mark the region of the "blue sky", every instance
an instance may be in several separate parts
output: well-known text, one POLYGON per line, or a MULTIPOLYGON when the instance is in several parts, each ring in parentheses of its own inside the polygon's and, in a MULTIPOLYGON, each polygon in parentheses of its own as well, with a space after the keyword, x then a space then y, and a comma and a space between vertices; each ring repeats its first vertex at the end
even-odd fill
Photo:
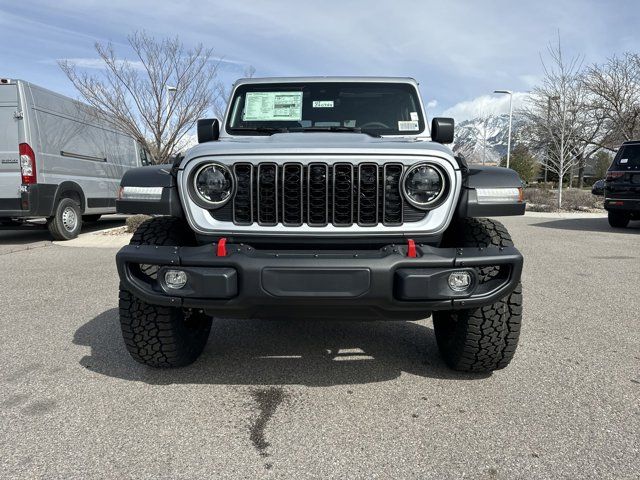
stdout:
POLYGON ((411 76, 418 80, 430 115, 449 114, 459 119, 507 110, 506 98, 487 95, 495 89, 508 89, 526 93, 541 76, 540 54, 560 30, 566 53, 583 55, 585 63, 598 62, 613 54, 628 51, 640 52, 640 3, 633 1, 612 2, 567 0, 521 2, 517 1, 331 1, 266 1, 248 0, 231 2, 199 1, 94 1, 57 0, 53 8, 50 2, 0 0, 0 29, 3 41, 0 50, 0 76, 26 79, 67 95, 76 96, 72 86, 56 65, 56 59, 71 58, 95 69, 94 41, 112 41, 122 55, 127 56, 126 37, 132 30, 143 29, 155 36, 179 36, 188 45, 199 43, 212 47, 223 60, 221 78, 229 83, 242 74, 247 65, 254 65, 257 76, 313 75, 360 75, 411 76))

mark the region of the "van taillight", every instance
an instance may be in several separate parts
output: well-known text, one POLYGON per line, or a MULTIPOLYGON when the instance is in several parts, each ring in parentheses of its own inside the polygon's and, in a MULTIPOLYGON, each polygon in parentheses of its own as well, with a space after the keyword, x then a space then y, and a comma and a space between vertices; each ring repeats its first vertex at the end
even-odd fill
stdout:
POLYGON ((36 167, 35 154, 31 147, 26 143, 19 144, 20 163, 21 175, 23 184, 33 184, 37 183, 36 176, 36 167))
POLYGON ((623 176, 625 172, 613 171, 608 171, 606 177, 606 181, 611 181, 617 178, 619 178, 623 176))

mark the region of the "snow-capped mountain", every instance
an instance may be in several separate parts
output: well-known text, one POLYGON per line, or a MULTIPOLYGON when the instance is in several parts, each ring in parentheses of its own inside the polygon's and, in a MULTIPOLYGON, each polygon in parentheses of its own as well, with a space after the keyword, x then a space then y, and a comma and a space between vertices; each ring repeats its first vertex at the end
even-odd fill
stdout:
MULTIPOLYGON (((453 150, 457 153, 463 153, 468 163, 483 163, 483 159, 486 164, 497 164, 502 156, 506 155, 508 131, 509 114, 490 116, 463 121, 456 125, 453 150)), ((518 141, 523 124, 523 120, 514 114, 512 124, 512 136, 511 140, 512 148, 518 141)))

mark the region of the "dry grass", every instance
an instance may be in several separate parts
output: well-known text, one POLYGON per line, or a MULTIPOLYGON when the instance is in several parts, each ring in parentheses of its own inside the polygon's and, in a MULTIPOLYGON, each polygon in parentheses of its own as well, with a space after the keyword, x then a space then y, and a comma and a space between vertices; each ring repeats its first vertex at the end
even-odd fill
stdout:
POLYGON ((126 230, 129 234, 135 232, 140 225, 147 220, 151 218, 151 216, 138 214, 139 215, 132 215, 126 219, 126 230))
POLYGON ((128 233, 126 225, 122 227, 119 227, 103 231, 98 232, 99 235, 109 236, 113 236, 124 235, 128 233))
POLYGON ((602 198, 591 194, 590 191, 575 188, 567 189, 563 189, 563 199, 561 211, 557 207, 557 191, 544 188, 526 188, 524 192, 524 197, 527 203, 527 210, 541 212, 568 211, 579 211, 586 212, 597 211, 603 209, 603 205, 602 198))

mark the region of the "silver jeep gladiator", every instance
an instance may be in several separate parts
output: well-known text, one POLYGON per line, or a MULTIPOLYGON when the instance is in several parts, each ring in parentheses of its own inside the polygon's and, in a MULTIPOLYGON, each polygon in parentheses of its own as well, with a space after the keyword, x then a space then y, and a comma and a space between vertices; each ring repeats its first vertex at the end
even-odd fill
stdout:
POLYGON ((515 353, 520 330, 522 301, 520 280, 523 260, 502 223, 484 217, 524 214, 520 177, 506 168, 469 166, 445 145, 453 142, 454 120, 434 117, 429 129, 416 81, 409 78, 320 77, 244 79, 234 85, 224 121, 209 119, 198 121, 198 145, 173 164, 130 169, 122 179, 117 207, 119 213, 152 215, 116 255, 120 279, 119 314, 126 347, 135 360, 154 367, 176 367, 191 364, 205 348, 213 318, 328 318, 416 320, 433 315, 435 336, 444 361, 455 370, 486 372, 506 367, 515 353))

